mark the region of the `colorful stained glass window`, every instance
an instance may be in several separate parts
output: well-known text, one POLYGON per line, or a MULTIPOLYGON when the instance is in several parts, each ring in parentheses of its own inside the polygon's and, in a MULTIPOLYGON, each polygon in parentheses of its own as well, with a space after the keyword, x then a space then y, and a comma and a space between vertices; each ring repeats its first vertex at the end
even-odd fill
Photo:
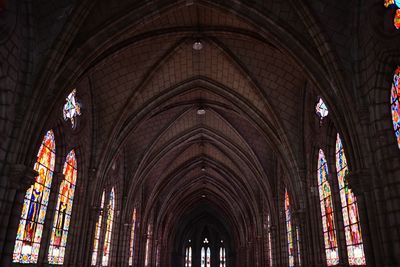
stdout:
POLYGON ((339 134, 337 134, 336 145, 336 165, 338 182, 343 216, 347 249, 348 259, 350 265, 366 265, 366 261, 364 252, 360 221, 359 218, 358 207, 356 198, 352 192, 352 190, 348 188, 348 184, 346 178, 348 174, 347 160, 344 151, 343 145, 339 134))
POLYGON ((102 262, 102 266, 108 266, 110 256, 111 244, 113 226, 114 218, 115 201, 115 197, 114 188, 112 188, 109 197, 109 202, 107 208, 107 212, 106 229, 103 247, 102 262))
POLYGON ((291 212, 290 201, 288 193, 286 189, 285 190, 285 218, 287 235, 288 255, 288 265, 289 267, 293 267, 295 266, 294 259, 294 249, 293 234, 292 223, 291 212))
POLYGON ((271 221, 269 213, 267 217, 268 234, 268 254, 269 266, 271 267, 273 266, 272 255, 272 244, 271 227, 271 221))
POLYGON ((327 107, 322 98, 319 98, 319 100, 317 104, 316 105, 316 113, 320 118, 321 122, 327 115, 328 117, 329 112, 327 107))
POLYGON ((391 101, 390 99, 393 125, 395 134, 397 141, 399 149, 400 147, 400 67, 398 67, 395 72, 393 77, 393 81, 391 91, 391 101))
POLYGON ((101 200, 100 213, 97 221, 95 227, 95 234, 94 239, 92 256, 91 265, 94 266, 95 266, 97 262, 97 258, 99 250, 99 245, 101 229, 102 223, 103 211, 105 199, 105 191, 103 191, 101 200))
POLYGON ((392 8, 396 9, 395 12, 394 16, 394 20, 393 22, 396 29, 400 29, 400 0, 384 0, 384 6, 388 8, 392 8))
POLYGON ((300 239, 299 228, 297 225, 296 230, 296 236, 297 246, 297 250, 298 266, 300 267, 301 265, 301 256, 300 243, 300 239))
POLYGON ((338 264, 339 262, 338 247, 337 242, 335 222, 331 188, 327 178, 328 176, 328 168, 326 159, 323 151, 320 148, 319 152, 318 165, 318 170, 317 172, 321 211, 322 219, 323 230, 325 250, 327 263, 328 266, 333 266, 338 264))
POLYGON ((81 114, 81 104, 77 101, 76 96, 76 89, 73 89, 66 99, 66 103, 64 104, 63 111, 63 116, 65 121, 70 120, 71 120, 72 128, 76 128, 76 117, 81 114))
POLYGON ((61 183, 57 203, 50 243, 48 257, 49 264, 63 264, 66 245, 71 216, 76 183, 77 179, 77 163, 74 150, 71 150, 69 154, 67 155, 63 170, 64 178, 61 183))
POLYGON ((131 234, 130 241, 130 245, 129 262, 129 266, 132 266, 133 264, 134 251, 135 239, 135 235, 136 217, 136 207, 133 212, 132 223, 131 234))
POLYGON ((226 267, 226 251, 225 247, 220 247, 220 267, 226 267))
POLYGON ((49 130, 44 137, 37 156, 37 160, 34 166, 34 170, 40 174, 36 177, 35 182, 27 191, 25 195, 23 206, 18 229, 16 239, 13 255, 13 262, 22 263, 37 263, 46 212, 48 203, 52 180, 55 162, 55 140, 53 131, 49 130))
POLYGON ((192 248, 193 247, 189 246, 187 248, 186 246, 185 255, 185 267, 192 267, 192 248))
POLYGON ((206 267, 210 267, 211 265, 211 254, 210 249, 211 248, 207 247, 206 254, 206 267))

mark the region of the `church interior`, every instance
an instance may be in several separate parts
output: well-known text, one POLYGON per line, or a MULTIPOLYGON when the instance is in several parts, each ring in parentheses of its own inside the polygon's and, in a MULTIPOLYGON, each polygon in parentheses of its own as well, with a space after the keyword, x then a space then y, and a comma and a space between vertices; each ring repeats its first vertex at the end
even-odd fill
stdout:
POLYGON ((0 0, 0 266, 232 267, 316 267, 337 266, 400 267, 400 0, 329 1, 325 0, 117 0, 0 0))

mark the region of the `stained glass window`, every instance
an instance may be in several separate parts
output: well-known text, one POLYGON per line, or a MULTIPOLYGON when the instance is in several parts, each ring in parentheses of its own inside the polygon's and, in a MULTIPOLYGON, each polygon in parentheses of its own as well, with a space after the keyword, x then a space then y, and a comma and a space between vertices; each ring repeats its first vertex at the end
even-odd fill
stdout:
POLYGON ((221 246, 223 247, 220 247, 220 267, 226 267, 226 251, 225 247, 221 246))
POLYGON ((296 229, 296 233, 297 247, 297 254, 298 262, 298 266, 301 266, 301 256, 300 243, 300 239, 299 228, 297 225, 296 229))
POLYGON ((206 267, 210 267, 211 265, 211 256, 210 249, 211 248, 207 247, 206 254, 206 267))
POLYGON ((81 104, 77 101, 76 96, 76 89, 73 89, 66 99, 66 103, 64 104, 63 111, 63 115, 65 122, 69 119, 71 120, 72 128, 76 127, 76 117, 81 114, 81 104))
POLYGON ((286 227, 287 235, 288 255, 288 265, 289 267, 293 267, 295 266, 294 259, 294 251, 293 236, 292 225, 291 210, 289 196, 287 191, 285 188, 285 215, 286 227))
POLYGON ((332 198, 332 194, 330 185, 327 179, 328 175, 328 169, 327 162, 325 158, 324 152, 320 149, 319 151, 318 168, 317 174, 319 191, 322 220, 324 240, 325 250, 328 267, 329 266, 337 265, 339 262, 338 248, 337 243, 336 230, 334 219, 334 212, 332 198))
POLYGON ((272 257, 272 245, 271 228, 271 222, 269 213, 267 217, 268 233, 268 254, 269 266, 271 267, 273 266, 272 257))
POLYGON ((109 202, 107 208, 107 212, 106 229, 103 248, 102 261, 102 266, 108 266, 109 258, 110 254, 110 250, 112 234, 113 225, 114 219, 115 199, 114 187, 113 189, 112 187, 109 197, 109 202))
POLYGON ((317 104, 316 105, 316 113, 320 118, 321 122, 327 115, 328 117, 329 112, 327 107, 322 98, 319 98, 319 100, 317 104))
POLYGON ((55 140, 53 131, 49 130, 44 137, 37 156, 37 160, 34 166, 34 170, 40 174, 36 177, 35 182, 27 191, 25 195, 23 206, 18 229, 16 239, 13 255, 13 262, 24 263, 37 263, 44 223, 49 197, 55 162, 55 140))
POLYGON ((394 74, 391 92, 391 102, 390 100, 391 106, 391 110, 393 123, 395 134, 397 141, 399 149, 400 147, 400 67, 398 67, 395 72, 394 74))
POLYGON ((95 233, 93 247, 92 258, 91 265, 94 266, 95 266, 97 262, 97 258, 99 249, 99 244, 101 229, 102 223, 103 211, 105 199, 105 191, 103 191, 101 200, 100 213, 97 221, 95 227, 95 233))
POLYGON ((186 246, 185 255, 185 267, 192 267, 192 248, 193 247, 189 246, 187 248, 186 246))
POLYGON ((394 25, 396 29, 400 29, 400 0, 384 0, 384 6, 388 8, 393 8, 397 10, 395 10, 394 21, 394 25))
POLYGON ((358 207, 356 198, 352 192, 352 190, 348 188, 348 184, 346 178, 348 174, 347 160, 344 151, 343 145, 339 134, 337 134, 336 145, 336 165, 338 182, 344 223, 348 258, 350 265, 366 265, 366 263, 363 245, 360 222, 359 220, 358 207))
POLYGON ((129 266, 132 266, 133 264, 134 251, 135 239, 135 235, 136 217, 136 207, 133 212, 132 223, 131 234, 130 241, 130 245, 129 262, 129 266))
POLYGON ((150 244, 152 231, 151 233, 151 226, 150 224, 148 225, 147 234, 146 244, 145 257, 145 265, 146 267, 149 266, 150 258, 150 244))
POLYGON ((70 223, 73 201, 77 177, 77 164, 74 150, 71 150, 69 154, 67 155, 63 170, 64 178, 60 186, 53 226, 50 243, 48 257, 49 264, 63 264, 68 232, 70 223))

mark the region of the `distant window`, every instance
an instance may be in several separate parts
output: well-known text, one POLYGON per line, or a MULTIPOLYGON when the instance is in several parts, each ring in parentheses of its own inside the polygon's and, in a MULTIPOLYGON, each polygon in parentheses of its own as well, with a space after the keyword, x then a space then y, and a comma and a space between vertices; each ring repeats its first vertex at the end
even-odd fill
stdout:
POLYGON ((129 262, 129 266, 132 266, 133 264, 134 251, 135 239, 135 234, 136 216, 136 207, 133 212, 132 223, 131 233, 130 242, 130 247, 129 262))
POLYGON ((192 248, 193 247, 189 246, 187 248, 186 246, 185 253, 185 267, 192 267, 192 248))
POLYGON ((105 191, 103 191, 101 200, 100 213, 97 221, 95 227, 95 233, 94 237, 92 255, 91 266, 96 266, 97 262, 97 258, 99 251, 99 245, 101 229, 102 223, 103 211, 105 199, 105 191))
POLYGON ((226 252, 225 247, 220 247, 220 267, 226 267, 226 252))
POLYGON ((287 190, 285 190, 285 213, 286 229, 287 235, 288 255, 288 259, 289 263, 288 265, 289 267, 293 267, 295 266, 294 259, 294 249, 293 234, 292 223, 292 219, 289 195, 288 194, 287 190))
POLYGON ((391 99, 390 97, 391 108, 392 118, 395 135, 397 140, 398 146, 400 149, 400 67, 398 67, 395 72, 393 77, 393 81, 391 91, 391 99))
POLYGON ((81 114, 81 104, 77 101, 76 96, 76 89, 73 89, 66 99, 67 102, 65 104, 63 110, 63 115, 65 122, 69 119, 71 120, 72 128, 76 128, 76 117, 81 114))
POLYGON ((326 116, 328 116, 329 111, 327 107, 322 98, 319 98, 318 103, 316 105, 316 113, 319 117, 321 122, 326 116))
POLYGON ((400 29, 400 0, 384 0, 384 6, 388 8, 391 8, 396 9, 394 17, 394 21, 393 22, 396 29, 400 29))
POLYGON ((109 202, 107 208, 107 212, 106 229, 103 248, 102 262, 102 266, 108 266, 109 262, 111 247, 112 232, 114 219, 115 201, 115 197, 114 188, 112 188, 112 189, 109 196, 109 202))

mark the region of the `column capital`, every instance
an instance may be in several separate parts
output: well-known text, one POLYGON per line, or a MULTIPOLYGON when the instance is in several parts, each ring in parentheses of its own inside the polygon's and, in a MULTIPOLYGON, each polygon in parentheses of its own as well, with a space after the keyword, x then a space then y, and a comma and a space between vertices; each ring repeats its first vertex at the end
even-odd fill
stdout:
POLYGON ((8 185, 10 189, 14 189, 21 192, 25 192, 35 181, 35 178, 39 175, 37 171, 34 170, 30 167, 23 164, 14 164, 10 166, 9 177, 8 185))

